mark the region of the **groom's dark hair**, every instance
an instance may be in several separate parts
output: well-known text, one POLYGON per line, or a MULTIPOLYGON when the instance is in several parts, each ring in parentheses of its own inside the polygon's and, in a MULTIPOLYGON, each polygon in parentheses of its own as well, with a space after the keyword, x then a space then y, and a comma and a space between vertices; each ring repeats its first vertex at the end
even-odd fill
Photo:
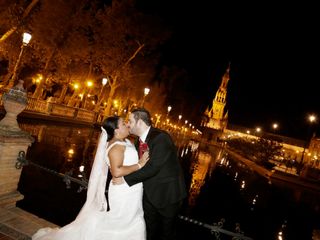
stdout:
POLYGON ((151 117, 149 111, 145 110, 147 109, 141 108, 137 108, 131 111, 131 112, 134 116, 134 118, 137 122, 140 118, 147 126, 151 126, 152 124, 151 117))

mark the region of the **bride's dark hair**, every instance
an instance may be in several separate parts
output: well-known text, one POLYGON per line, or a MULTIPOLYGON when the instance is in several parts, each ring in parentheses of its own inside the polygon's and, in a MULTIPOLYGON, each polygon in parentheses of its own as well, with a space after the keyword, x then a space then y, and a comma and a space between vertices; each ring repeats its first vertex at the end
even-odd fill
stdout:
POLYGON ((114 130, 118 128, 119 116, 112 116, 107 118, 103 121, 102 126, 106 131, 108 135, 107 141, 110 141, 114 136, 114 130))

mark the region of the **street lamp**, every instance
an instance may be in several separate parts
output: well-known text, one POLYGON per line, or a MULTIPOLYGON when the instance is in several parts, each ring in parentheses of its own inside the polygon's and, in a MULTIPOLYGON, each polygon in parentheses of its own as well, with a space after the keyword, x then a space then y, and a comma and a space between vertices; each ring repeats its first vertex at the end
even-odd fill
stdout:
POLYGON ((87 81, 87 83, 86 83, 89 88, 93 86, 93 82, 91 81, 87 81))
POLYGON ((276 123, 275 122, 272 126, 272 127, 274 130, 278 129, 278 124, 276 123))
POLYGON ((277 123, 273 123, 272 126, 272 130, 273 134, 275 134, 277 129, 279 128, 279 124, 277 123))
POLYGON ((178 118, 178 127, 180 124, 180 122, 182 118, 182 115, 179 115, 178 118))
POLYGON ((167 116, 166 114, 167 123, 169 121, 168 117, 170 112, 172 109, 173 108, 169 105, 167 108, 167 116))
POLYGON ((172 109, 173 108, 169 105, 167 109, 167 118, 169 114, 172 109))
POLYGON ((260 134, 262 130, 261 127, 256 127, 255 132, 256 130, 256 136, 259 137, 259 132, 260 134))
POLYGON ((105 86, 108 82, 108 78, 102 78, 102 86, 100 92, 98 96, 97 104, 96 105, 95 110, 99 110, 101 104, 103 100, 103 98, 102 97, 105 86))
POLYGON ((105 86, 107 84, 108 80, 108 78, 103 78, 102 81, 103 86, 105 86))
POLYGON ((312 123, 316 121, 316 116, 312 114, 313 115, 309 115, 309 121, 312 123))
POLYGON ((98 98, 98 99, 101 103, 100 97, 101 98, 104 88, 108 81, 108 78, 103 78, 102 81, 102 85, 98 98))
POLYGON ((23 36, 21 48, 18 58, 13 71, 13 74, 10 80, 9 81, 7 88, 9 89, 13 87, 15 80, 16 82, 17 75, 17 71, 20 64, 20 63, 24 49, 24 47, 26 47, 30 41, 32 37, 33 36, 29 33, 25 32, 24 34, 23 32, 23 36))
MULTIPOLYGON (((309 136, 309 134, 308 134, 306 142, 305 142, 303 151, 301 157, 300 163, 302 166, 304 159, 304 157, 307 145, 310 141, 309 136)), ((313 114, 312 114, 308 116, 308 120, 311 124, 316 121, 316 116, 313 114)), ((310 128, 309 129, 310 131, 310 128)))
POLYGON ((149 94, 150 90, 149 88, 144 88, 144 96, 142 102, 142 107, 144 107, 144 104, 146 96, 149 94))
POLYGON ((84 104, 83 108, 86 108, 88 96, 89 98, 90 96, 91 87, 93 87, 93 82, 90 80, 86 82, 87 87, 86 89, 85 87, 84 92, 84 96, 82 100, 83 102, 83 106, 84 104), (87 92, 87 88, 90 90, 88 90, 88 94, 87 92))

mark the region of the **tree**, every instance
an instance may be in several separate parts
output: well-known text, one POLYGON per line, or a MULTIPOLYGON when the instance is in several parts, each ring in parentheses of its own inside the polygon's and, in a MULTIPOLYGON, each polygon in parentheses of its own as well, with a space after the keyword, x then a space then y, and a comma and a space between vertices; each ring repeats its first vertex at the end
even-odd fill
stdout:
MULTIPOLYGON (((114 0, 111 5, 105 4, 97 0, 72 0, 68 1, 60 0, 42 0, 29 16, 25 26, 32 31, 32 43, 27 46, 33 49, 23 60, 30 66, 38 69, 43 74, 43 79, 38 85, 32 96, 39 99, 46 84, 50 84, 50 80, 62 84, 60 102, 64 97, 70 83, 76 79, 82 84, 89 78, 98 82, 100 87, 101 77, 108 77, 109 93, 105 113, 109 115, 112 100, 116 94, 116 91, 122 87, 129 87, 136 92, 140 91, 154 78, 155 70, 159 57, 158 50, 170 34, 165 25, 156 17, 137 10, 135 0, 114 0)), ((6 52, 14 59, 11 51, 6 52)), ((99 103, 103 102, 106 98, 100 98, 99 103)), ((100 91, 97 87, 95 93, 100 91)))
MULTIPOLYGON (((20 27, 23 26, 27 18, 30 14, 39 1, 40 0, 32 0, 27 7, 23 10, 22 9, 22 5, 20 8, 19 4, 18 4, 14 2, 16 4, 12 4, 12 1, 6 1, 2 4, 0 5, 0 9, 4 9, 5 8, 1 8, 3 4, 3 6, 11 4, 10 8, 5 12, 9 13, 7 19, 12 19, 10 28, 3 34, 2 35, 0 39, 0 45, 20 27), (14 15, 13 12, 11 7, 19 7, 15 9, 19 9, 17 12, 16 10, 14 15)), ((0 12, 0 15, 3 16, 2 14, 6 14, 4 12, 0 12)))
POLYGON ((66 62, 61 50, 62 50, 67 40, 74 31, 72 31, 75 22, 80 16, 82 8, 86 1, 80 1, 72 0, 68 1, 58 0, 48 0, 42 2, 40 10, 35 15, 34 13, 30 27, 32 29, 34 38, 37 44, 35 50, 38 54, 42 54, 46 56, 42 71, 43 79, 38 85, 33 95, 36 98, 40 98, 42 94, 43 88, 51 71, 57 66, 51 63, 61 64, 66 62))
POLYGON ((282 144, 278 141, 277 141, 272 138, 266 135, 264 136, 259 138, 256 145, 256 151, 257 161, 263 164, 268 162, 281 154, 282 144))
POLYGON ((265 136, 255 139, 235 138, 227 140, 228 144, 229 147, 237 151, 249 159, 250 159, 256 162, 261 165, 268 166, 268 162, 281 154, 282 146, 281 142, 278 141, 265 135, 265 136))
MULTIPOLYGON (((133 1, 113 1, 111 7, 97 15, 98 25, 101 29, 96 32, 96 43, 94 46, 100 49, 93 49, 95 55, 96 61, 104 74, 109 77, 108 83, 110 88, 105 111, 105 115, 110 115, 111 103, 117 89, 122 85, 128 85, 132 80, 132 76, 144 76, 141 73, 136 71, 140 68, 133 68, 133 65, 137 63, 137 59, 141 56, 140 64, 148 62, 147 56, 150 56, 150 52, 154 51, 169 35, 167 31, 157 18, 149 16, 137 11, 133 1)), ((135 78, 134 83, 144 81, 140 78, 135 78)))
POLYGON ((32 0, 27 6, 26 1, 2 1, 0 4, 0 53, 0 57, 4 57, 8 62, 7 69, 7 73, 2 82, 2 86, 5 86, 10 80, 13 74, 20 50, 21 44, 21 36, 24 31, 28 30, 27 25, 30 17, 34 11, 35 7, 40 0, 32 0), (10 42, 8 40, 10 36, 10 42))

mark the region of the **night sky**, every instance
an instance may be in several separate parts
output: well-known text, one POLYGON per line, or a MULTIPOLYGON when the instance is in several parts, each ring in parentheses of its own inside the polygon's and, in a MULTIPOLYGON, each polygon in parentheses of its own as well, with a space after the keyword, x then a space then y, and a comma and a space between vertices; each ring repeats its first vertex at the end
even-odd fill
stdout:
MULTIPOLYGON (((319 88, 314 87, 319 79, 320 56, 319 15, 316 11, 317 7, 304 3, 285 5, 274 4, 264 5, 218 5, 209 1, 165 1, 155 0, 141 2, 142 7, 153 14, 159 15, 173 30, 173 34, 163 53, 164 64, 174 65, 184 68, 188 72, 189 78, 185 80, 186 88, 190 95, 186 101, 182 111, 194 116, 200 115, 211 102, 220 84, 222 76, 229 62, 231 63, 230 80, 228 85, 227 108, 229 112, 229 123, 253 128, 260 126, 267 131, 271 131, 270 127, 273 122, 278 122, 280 126, 279 134, 304 139, 311 127, 306 119, 307 113, 316 113, 320 118, 320 97, 319 88)), ((312 131, 318 128, 314 125, 312 131)))

